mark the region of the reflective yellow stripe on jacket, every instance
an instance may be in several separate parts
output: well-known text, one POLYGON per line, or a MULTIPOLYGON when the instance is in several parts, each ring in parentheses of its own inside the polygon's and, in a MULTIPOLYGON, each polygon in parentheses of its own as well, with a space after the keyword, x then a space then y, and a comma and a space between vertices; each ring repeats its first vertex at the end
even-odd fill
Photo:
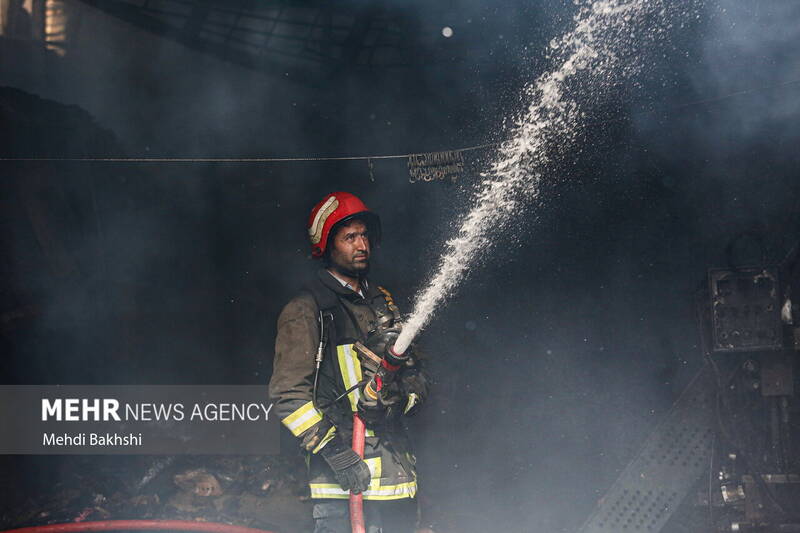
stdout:
POLYGON ((282 420, 283 425, 291 431, 293 435, 298 436, 314 425, 322 420, 322 415, 314 406, 312 401, 309 401, 282 420))
MULTIPOLYGON (((349 389, 361 381, 362 377, 362 373, 360 361, 357 353, 353 348, 353 344, 337 345, 337 353, 340 370, 344 382, 345 390, 349 389)), ((361 391, 357 388, 347 394, 353 412, 357 412, 357 406, 361 391)), ((366 437, 374 437, 374 432, 370 429, 366 429, 366 437)))
MULTIPOLYGON (((369 489, 363 492, 364 499, 369 500, 391 500, 415 497, 417 490, 417 485, 416 481, 407 482, 394 485, 381 485, 381 478, 382 470, 380 457, 364 459, 369 468, 372 476, 369 489)), ((342 489, 338 484, 328 483, 310 483, 311 498, 321 498, 344 499, 349 498, 350 493, 342 489)))
MULTIPOLYGON (((361 381, 362 377, 361 366, 357 354, 353 349, 353 344, 346 344, 337 346, 338 361, 345 388, 349 389, 361 381)), ((357 412, 357 406, 360 395, 360 391, 356 388, 347 395, 353 412, 357 412)))

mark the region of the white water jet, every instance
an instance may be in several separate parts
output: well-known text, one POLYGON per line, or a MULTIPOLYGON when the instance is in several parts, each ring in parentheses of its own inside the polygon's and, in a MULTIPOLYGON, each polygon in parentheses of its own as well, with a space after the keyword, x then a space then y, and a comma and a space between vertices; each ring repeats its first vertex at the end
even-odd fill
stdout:
POLYGON ((525 217, 524 208, 539 195, 539 184, 554 156, 571 148, 582 116, 580 102, 568 93, 569 84, 586 80, 592 83, 591 94, 583 94, 590 101, 610 89, 613 81, 622 79, 637 71, 639 66, 635 60, 621 60, 621 56, 630 55, 636 48, 663 31, 667 11, 662 0, 599 0, 586 2, 576 1, 580 5, 572 30, 550 42, 547 52, 556 66, 525 87, 522 97, 530 104, 513 122, 508 139, 501 145, 473 194, 472 209, 457 223, 456 236, 446 242, 446 247, 434 275, 417 295, 413 310, 403 325, 402 332, 394 347, 396 353, 402 354, 431 318, 438 305, 457 288, 475 259, 492 245, 492 235, 503 231, 516 214, 525 217))

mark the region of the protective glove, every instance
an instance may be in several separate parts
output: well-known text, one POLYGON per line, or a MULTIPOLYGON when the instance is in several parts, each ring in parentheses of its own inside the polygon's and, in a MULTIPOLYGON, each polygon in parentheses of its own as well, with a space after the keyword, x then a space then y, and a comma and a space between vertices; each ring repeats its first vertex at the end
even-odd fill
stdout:
POLYGON ((323 443, 332 429, 332 423, 326 418, 325 418, 307 430, 300 436, 301 442, 300 444, 302 449, 306 451, 312 451, 323 443))
POLYGON ((339 438, 335 438, 322 449, 320 453, 333 471, 338 482, 343 489, 356 494, 368 490, 371 478, 371 474, 367 465, 351 448, 342 443, 339 438))
POLYGON ((383 328, 370 332, 364 344, 368 348, 378 357, 381 358, 385 357, 389 348, 394 346, 401 332, 400 328, 395 327, 393 328, 383 328))
POLYGON ((377 399, 372 399, 363 391, 359 398, 357 405, 358 412, 360 417, 369 428, 374 429, 379 427, 399 417, 403 410, 406 404, 406 397, 401 391, 398 382, 392 382, 384 385, 383 389, 379 392, 377 399))
POLYGON ((364 346, 371 362, 367 367, 371 371, 366 374, 369 378, 368 382, 361 391, 358 403, 358 413, 368 427, 374 428, 383 424, 389 419, 394 418, 394 413, 402 410, 397 408, 397 404, 405 400, 400 397, 398 388, 395 384, 396 371, 402 367, 408 359, 407 355, 396 356, 388 350, 394 346, 400 333, 400 328, 379 328, 371 332, 365 341, 364 346), (382 359, 381 366, 378 366, 377 359, 382 359))
POLYGON ((424 403, 428 393, 428 380, 424 372, 418 368, 410 368, 403 371, 400 380, 400 386, 403 393, 407 400, 403 412, 407 416, 411 416, 415 414, 421 404, 424 403))
POLYGON ((359 416, 368 428, 374 428, 381 425, 385 422, 386 410, 380 399, 371 399, 362 391, 357 404, 357 408, 359 416))

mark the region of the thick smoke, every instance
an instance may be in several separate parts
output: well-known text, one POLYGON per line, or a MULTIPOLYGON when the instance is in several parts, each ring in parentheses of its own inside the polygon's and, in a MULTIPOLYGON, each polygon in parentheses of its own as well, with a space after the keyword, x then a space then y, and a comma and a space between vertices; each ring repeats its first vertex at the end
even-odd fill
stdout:
MULTIPOLYGON (((415 422, 425 513, 443 531, 570 531, 579 525, 700 365, 691 297, 710 266, 725 266, 724 247, 743 230, 763 231, 771 260, 779 260, 797 237, 798 87, 787 83, 800 78, 796 53, 798 8, 793 0, 754 3, 720 0, 668 8, 666 30, 637 52, 643 71, 596 94, 589 83, 570 94, 589 115, 542 188, 536 210, 521 209, 518 224, 492 242, 493 249, 418 339, 429 354, 435 382, 429 406, 415 422), (689 106, 684 105, 783 83, 787 85, 689 106)), ((376 160, 372 182, 365 162, 262 165, 89 165, 52 168, 39 195, 53 235, 77 265, 72 277, 53 276, 16 185, 5 185, 11 265, 6 289, 23 303, 35 298, 42 311, 4 338, 9 382, 114 383, 265 383, 270 373, 275 320, 281 307, 313 272, 303 232, 306 213, 326 192, 344 189, 359 194, 382 216, 385 237, 372 272, 410 312, 411 297, 431 273, 451 232, 450 222, 468 212, 469 190, 482 179, 474 172, 455 183, 408 183, 406 162, 376 160)), ((315 85, 244 67, 143 30, 84 3, 68 2, 81 22, 63 59, 51 58, 47 78, 0 72, 3 83, 66 105, 78 105, 117 137, 126 155, 224 156, 382 154, 444 149, 509 138, 503 120, 525 110, 519 91, 554 66, 547 45, 568 30, 582 2, 473 1, 443 9, 428 3, 389 3, 386 8, 410 24, 409 40, 437 53, 428 64, 389 68, 339 68, 315 85)), ((60 140, 42 147, 49 156, 68 148, 84 156, 98 145, 89 141, 76 147, 60 140)), ((33 174, 18 166, 14 173, 20 184, 33 174)), ((75 128, 72 124, 44 121, 56 128, 75 128)))

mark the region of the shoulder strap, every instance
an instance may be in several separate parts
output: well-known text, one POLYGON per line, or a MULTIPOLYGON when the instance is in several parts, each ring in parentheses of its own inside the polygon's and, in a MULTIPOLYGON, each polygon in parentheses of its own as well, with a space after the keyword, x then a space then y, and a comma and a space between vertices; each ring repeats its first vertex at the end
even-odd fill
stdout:
POLYGON ((323 285, 321 281, 315 279, 304 287, 304 290, 310 293, 314 298, 320 311, 330 311, 339 306, 338 298, 335 293, 323 285))
POLYGON ((334 344, 337 338, 336 331, 344 331, 344 321, 348 319, 343 312, 343 307, 337 295, 320 281, 318 279, 314 279, 304 287, 304 290, 312 295, 317 305, 317 307, 325 323, 320 325, 328 334, 326 340, 334 339, 334 344))

